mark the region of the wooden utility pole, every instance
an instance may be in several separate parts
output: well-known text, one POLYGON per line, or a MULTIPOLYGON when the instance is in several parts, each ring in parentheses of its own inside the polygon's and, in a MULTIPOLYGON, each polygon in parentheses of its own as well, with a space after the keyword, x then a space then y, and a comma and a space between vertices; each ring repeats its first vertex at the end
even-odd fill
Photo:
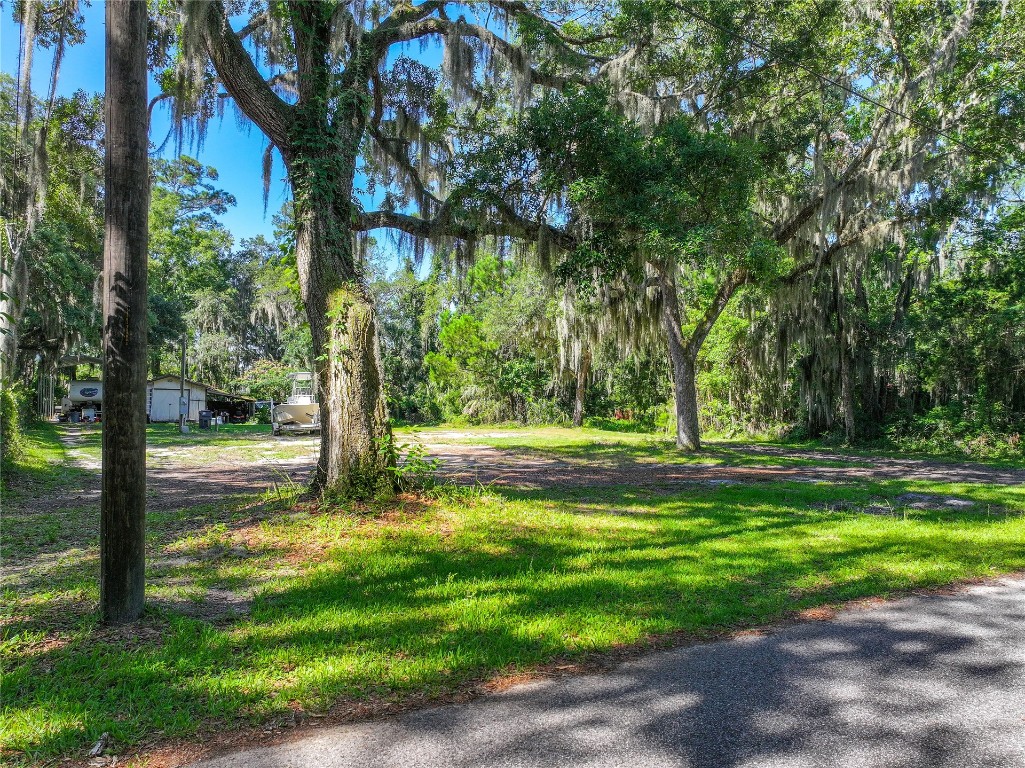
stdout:
POLYGON ((147 88, 147 3, 134 0, 106 0, 104 321, 103 338, 103 398, 100 602, 103 622, 114 624, 130 622, 141 616, 144 602, 145 570, 145 447, 146 411, 148 210, 149 196, 147 88))

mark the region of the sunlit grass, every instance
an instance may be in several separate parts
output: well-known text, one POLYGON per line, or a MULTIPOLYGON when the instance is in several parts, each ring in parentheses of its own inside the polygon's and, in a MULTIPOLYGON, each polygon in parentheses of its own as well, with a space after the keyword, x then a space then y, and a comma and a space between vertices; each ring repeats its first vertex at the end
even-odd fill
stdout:
MULTIPOLYGON (((181 434, 176 424, 147 424, 147 461, 152 466, 175 464, 200 465, 227 459, 238 463, 263 460, 286 460, 314 454, 320 449, 315 437, 272 437, 270 425, 224 425, 204 431, 191 424, 189 433, 181 434)), ((29 495, 60 488, 53 467, 62 464, 70 467, 70 460, 75 459, 97 466, 101 460, 102 424, 39 424, 28 431, 29 449, 14 468, 14 475, 7 484, 16 497, 22 484, 30 489, 21 495, 29 495), (60 435, 70 442, 66 449, 58 440, 60 435)))
MULTIPOLYGON (((869 462, 853 460, 843 455, 811 457, 778 455, 750 450, 751 441, 723 440, 706 440, 701 452, 686 452, 676 449, 673 439, 661 432, 621 431, 594 428, 540 427, 505 427, 458 427, 404 428, 396 433, 411 439, 421 434, 426 442, 487 446, 505 450, 571 460, 589 461, 600 460, 631 460, 667 463, 679 465, 688 464, 727 466, 822 466, 831 467, 870 466, 869 462)), ((774 444, 762 441, 760 445, 770 447, 774 444)))
POLYGON ((185 511, 156 520, 150 541, 151 609, 137 636, 110 634, 95 625, 97 562, 88 548, 49 571, 43 568, 25 590, 5 594, 1 739, 14 759, 41 759, 85 748, 106 731, 123 747, 161 733, 163 738, 190 737, 212 728, 266 721, 298 709, 316 712, 342 700, 397 699, 417 693, 437 694, 496 674, 566 657, 577 657, 679 630, 697 637, 777 620, 804 608, 1025 568, 1025 488, 888 481, 844 486, 803 483, 701 486, 665 493, 625 486, 524 492, 443 490, 430 499, 407 498, 379 506, 283 509, 238 506, 185 511), (211 588, 252 596, 251 612, 232 621, 191 619, 177 604, 200 599, 211 588), (909 491, 951 495, 977 502, 971 510, 905 510, 884 516, 860 511, 909 491))
POLYGON ((80 483, 86 472, 72 466, 68 450, 59 440, 60 426, 48 423, 37 423, 29 426, 24 433, 24 449, 13 465, 7 469, 0 483, 0 499, 5 502, 17 501, 73 488, 80 483))

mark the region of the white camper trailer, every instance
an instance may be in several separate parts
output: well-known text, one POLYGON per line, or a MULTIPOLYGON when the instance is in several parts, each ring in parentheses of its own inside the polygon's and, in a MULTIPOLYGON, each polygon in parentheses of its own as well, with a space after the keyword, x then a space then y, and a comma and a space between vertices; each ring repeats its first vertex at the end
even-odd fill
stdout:
POLYGON ((102 412, 103 383, 95 379, 85 381, 72 381, 69 386, 69 393, 62 400, 61 406, 60 419, 74 422, 87 421, 100 421, 102 412))
POLYGON ((292 384, 292 393, 285 403, 275 406, 272 412, 272 430, 274 435, 279 435, 284 432, 295 433, 312 433, 320 431, 320 408, 315 388, 315 379, 311 372, 289 374, 292 384))

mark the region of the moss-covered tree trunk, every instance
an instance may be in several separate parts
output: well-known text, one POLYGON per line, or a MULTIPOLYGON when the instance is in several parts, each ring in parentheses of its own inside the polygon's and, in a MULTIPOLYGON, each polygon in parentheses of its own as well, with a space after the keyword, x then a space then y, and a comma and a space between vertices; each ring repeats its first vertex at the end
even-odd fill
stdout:
POLYGON ((336 53, 332 47, 332 27, 338 7, 333 3, 288 2, 277 8, 289 17, 296 64, 294 103, 286 103, 273 92, 250 57, 239 36, 232 31, 222 3, 201 3, 205 47, 224 87, 248 117, 262 129, 284 157, 293 193, 297 264, 302 297, 311 331, 321 415, 321 453, 312 489, 345 495, 370 496, 389 486, 388 453, 382 441, 389 436, 375 310, 365 278, 354 257, 351 226, 354 212, 352 198, 357 155, 365 132, 370 100, 368 82, 382 53, 364 37, 342 74, 336 72, 336 53))
POLYGON ((355 259, 351 230, 352 192, 358 142, 345 128, 340 136, 324 122, 317 132, 323 148, 285 153, 295 199, 296 255, 301 292, 312 336, 315 371, 321 406, 321 451, 313 489, 351 496, 368 497, 388 487, 390 474, 387 470, 388 453, 382 443, 388 436, 388 420, 384 395, 375 307, 362 271, 355 259))

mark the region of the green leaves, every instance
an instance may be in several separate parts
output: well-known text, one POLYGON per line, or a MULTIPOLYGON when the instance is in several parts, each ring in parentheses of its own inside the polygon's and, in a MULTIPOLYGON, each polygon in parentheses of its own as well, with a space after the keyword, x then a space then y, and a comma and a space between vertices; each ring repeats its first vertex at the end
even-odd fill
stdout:
POLYGON ((558 268, 559 277, 583 284, 595 275, 613 277, 647 262, 704 265, 743 258, 755 233, 750 208, 753 186, 761 171, 755 145, 714 132, 698 132, 684 115, 671 120, 646 133, 619 113, 609 89, 589 87, 547 97, 525 116, 519 128, 520 142, 536 159, 538 196, 566 199, 565 215, 580 244, 558 268))

